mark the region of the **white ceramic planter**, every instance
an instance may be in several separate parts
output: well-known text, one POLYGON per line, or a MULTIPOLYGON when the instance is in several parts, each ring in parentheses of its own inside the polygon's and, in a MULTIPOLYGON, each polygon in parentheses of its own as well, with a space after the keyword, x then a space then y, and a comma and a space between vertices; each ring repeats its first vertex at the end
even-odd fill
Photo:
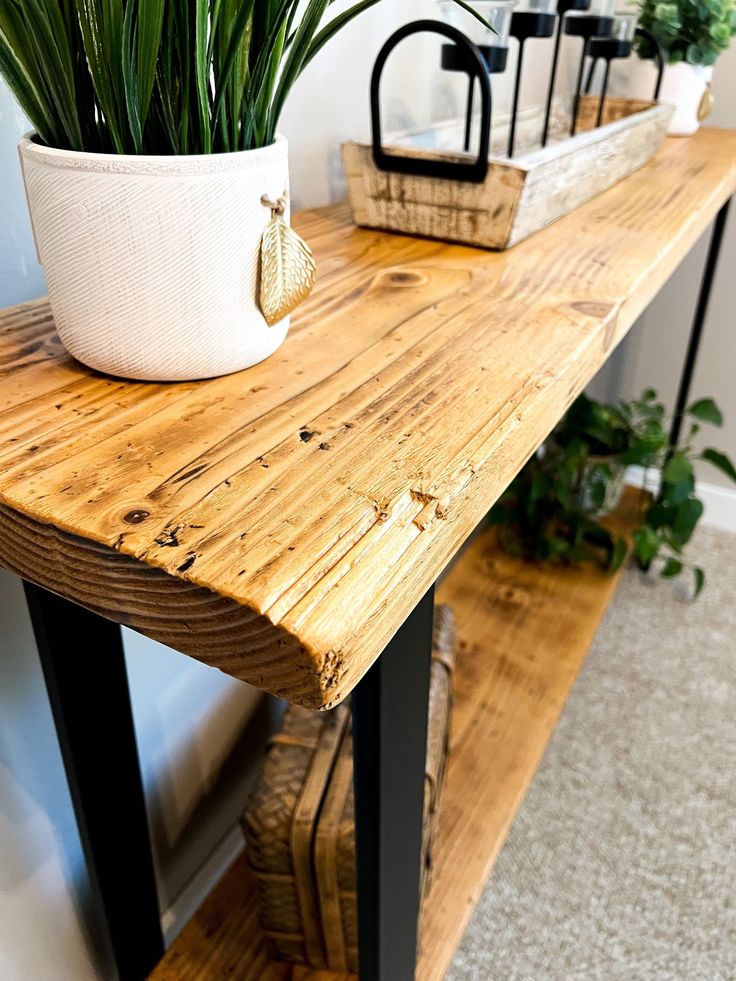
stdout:
POLYGON ((19 148, 38 254, 46 276, 51 305, 61 340, 73 356, 92 368, 115 375, 145 380, 172 381, 212 377, 240 370, 267 358, 282 344, 288 330, 289 318, 269 328, 260 311, 258 297, 260 241, 272 212, 261 204, 263 194, 274 200, 289 189, 287 141, 280 137, 268 148, 235 153, 191 156, 131 156, 63 151, 43 147, 25 138, 19 148))
POLYGON ((687 136, 694 134, 700 127, 699 111, 700 106, 713 73, 712 67, 695 66, 683 62, 673 65, 668 65, 665 70, 660 100, 674 105, 675 109, 668 131, 668 135, 687 136))
MULTIPOLYGON (((700 126, 698 115, 701 103, 713 73, 712 67, 695 66, 682 62, 666 65, 660 95, 660 101, 674 106, 675 110, 668 128, 668 136, 688 136, 694 134, 700 126)), ((652 61, 632 60, 632 93, 643 98, 648 97, 653 90, 656 78, 656 70, 652 61)))

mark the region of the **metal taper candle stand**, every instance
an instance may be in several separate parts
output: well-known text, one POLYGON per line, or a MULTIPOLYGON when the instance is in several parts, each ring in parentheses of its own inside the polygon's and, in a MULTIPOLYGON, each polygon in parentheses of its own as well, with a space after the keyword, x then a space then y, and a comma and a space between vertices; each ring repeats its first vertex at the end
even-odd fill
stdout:
POLYGON ((556 19, 554 14, 535 11, 515 11, 512 15, 511 21, 510 34, 517 39, 519 45, 516 69, 511 118, 509 130, 508 156, 513 158, 516 130, 516 126, 522 74, 524 47, 526 41, 531 38, 548 38, 553 35, 556 19))

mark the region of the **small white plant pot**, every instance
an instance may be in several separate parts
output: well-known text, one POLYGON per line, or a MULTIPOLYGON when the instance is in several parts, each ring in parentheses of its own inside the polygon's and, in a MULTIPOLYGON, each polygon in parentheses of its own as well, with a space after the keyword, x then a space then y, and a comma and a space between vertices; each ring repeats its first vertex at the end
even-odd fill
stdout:
POLYGON ((263 194, 274 200, 288 192, 288 142, 279 136, 271 147, 243 152, 186 156, 138 156, 52 150, 25 137, 19 148, 37 250, 45 275, 56 326, 63 344, 76 359, 101 372, 139 380, 174 381, 213 377, 241 370, 264 360, 284 342, 290 318, 269 328, 260 310, 258 298, 261 237, 272 213, 260 203, 263 194))
MULTIPOLYGON (((713 73, 712 67, 696 66, 683 62, 665 65, 659 101, 674 106, 675 110, 668 127, 668 136, 691 136, 700 128, 699 112, 713 73)), ((656 80, 656 70, 652 61, 632 58, 632 95, 649 98, 656 80)))
POLYGON ((675 136, 692 136, 700 127, 700 108, 713 73, 712 67, 696 66, 681 62, 665 68, 661 93, 661 101, 675 106, 675 111, 669 124, 668 135, 675 136))

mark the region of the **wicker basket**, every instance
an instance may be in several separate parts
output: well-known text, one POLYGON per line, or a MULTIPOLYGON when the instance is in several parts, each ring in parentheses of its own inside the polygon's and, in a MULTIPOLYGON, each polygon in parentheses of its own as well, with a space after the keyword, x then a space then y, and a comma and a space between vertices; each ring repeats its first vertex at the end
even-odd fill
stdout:
MULTIPOLYGON (((247 842, 247 858, 259 885, 261 925, 279 961, 357 973, 357 904, 355 858, 352 739, 349 705, 343 705, 328 713, 317 713, 292 705, 285 714, 282 729, 272 740, 263 771, 243 821, 247 842)), ((424 833, 422 862, 423 892, 429 888, 432 844, 447 756, 454 660, 454 629, 451 608, 438 606, 435 615, 424 811, 424 833)))

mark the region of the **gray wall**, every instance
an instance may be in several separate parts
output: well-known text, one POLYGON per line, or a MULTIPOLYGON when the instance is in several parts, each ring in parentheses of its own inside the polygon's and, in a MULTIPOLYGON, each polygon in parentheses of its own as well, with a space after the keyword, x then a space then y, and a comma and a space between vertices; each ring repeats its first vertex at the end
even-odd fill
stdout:
MULTIPOLYGON (((591 390, 601 398, 631 397, 650 385, 657 389, 668 405, 673 404, 688 337, 707 249, 709 232, 700 241, 643 315, 635 328, 600 374, 591 390)), ((736 459, 736 386, 733 381, 736 351, 736 206, 729 217, 692 390, 693 399, 705 396, 714 396, 725 414, 725 426, 721 431, 708 427, 700 442, 723 449, 736 459)), ((714 77, 715 110, 707 125, 736 129, 736 45, 718 61, 714 77)), ((700 470, 701 479, 730 488, 734 486, 705 463, 700 470)))

